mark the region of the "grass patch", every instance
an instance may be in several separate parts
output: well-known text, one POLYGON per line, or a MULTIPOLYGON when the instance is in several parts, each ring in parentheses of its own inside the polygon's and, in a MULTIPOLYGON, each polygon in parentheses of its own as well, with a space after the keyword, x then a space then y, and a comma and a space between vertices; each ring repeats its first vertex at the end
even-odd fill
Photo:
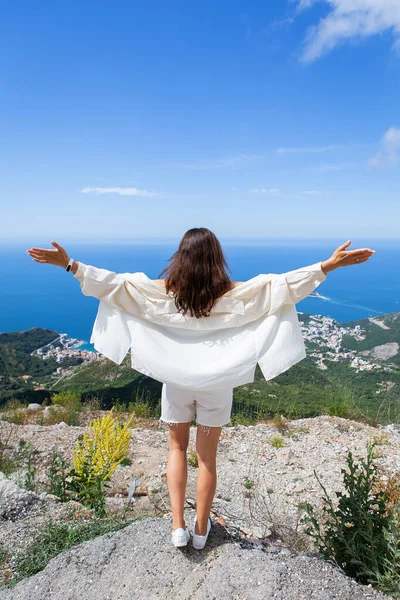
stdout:
POLYGON ((9 585, 14 585, 20 580, 26 577, 29 577, 43 570, 51 559, 74 546, 112 531, 117 531, 124 528, 134 522, 148 517, 148 515, 143 515, 133 519, 119 519, 115 517, 107 519, 97 519, 73 524, 57 523, 49 518, 47 519, 38 539, 37 539, 25 549, 23 556, 16 559, 15 570, 14 577, 10 580, 9 585))
POLYGON ((266 440, 269 444, 276 448, 280 448, 284 446, 285 444, 283 437, 279 435, 275 434, 273 436, 266 440))
POLYGON ((229 425, 231 426, 242 425, 246 426, 254 424, 258 421, 254 418, 243 413, 236 413, 238 414, 233 414, 231 415, 231 419, 229 425))
POLYGON ((278 414, 275 414, 272 420, 272 423, 282 436, 283 435, 289 432, 289 425, 288 420, 283 417, 283 416, 277 413, 278 414))
POLYGON ((187 457, 187 462, 190 466, 197 467, 198 467, 198 459, 197 452, 191 448, 188 450, 187 457))

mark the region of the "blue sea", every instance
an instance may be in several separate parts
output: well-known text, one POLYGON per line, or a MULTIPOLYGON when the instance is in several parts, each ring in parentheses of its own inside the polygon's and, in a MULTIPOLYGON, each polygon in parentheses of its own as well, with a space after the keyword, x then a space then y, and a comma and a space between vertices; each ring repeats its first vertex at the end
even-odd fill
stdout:
MULTIPOLYGON (((78 280, 61 268, 34 262, 25 250, 33 245, 51 248, 51 245, 31 241, 27 243, 0 244, 0 332, 20 331, 35 327, 49 328, 84 341, 86 348, 91 349, 89 341, 98 305, 98 299, 84 296, 80 290, 78 280)), ((341 322, 346 322, 400 311, 400 244, 395 242, 377 241, 357 243, 353 240, 349 249, 360 247, 370 247, 376 250, 376 254, 363 264, 338 269, 328 274, 326 280, 316 290, 324 299, 308 297, 297 304, 297 311, 329 316, 341 322)), ((258 243, 244 241, 223 243, 224 252, 231 270, 230 275, 233 280, 242 281, 263 273, 280 273, 328 259, 337 246, 347 240, 336 242, 306 243, 302 241, 258 243)), ((177 243, 147 243, 136 244, 111 244, 97 245, 71 243, 65 246, 70 256, 85 263, 118 272, 145 272, 151 279, 158 279, 161 271, 177 248, 177 243)))

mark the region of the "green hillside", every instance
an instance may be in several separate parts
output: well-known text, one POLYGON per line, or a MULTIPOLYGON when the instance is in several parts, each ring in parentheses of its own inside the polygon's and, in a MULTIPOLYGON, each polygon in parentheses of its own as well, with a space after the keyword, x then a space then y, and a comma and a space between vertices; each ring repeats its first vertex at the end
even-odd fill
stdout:
POLYGON ((125 404, 135 400, 138 395, 144 394, 148 397, 160 398, 162 384, 132 369, 130 365, 131 359, 129 353, 120 366, 105 358, 81 365, 75 368, 72 374, 61 379, 57 385, 51 387, 52 390, 62 391, 73 389, 81 392, 83 399, 93 396, 101 399, 104 407, 109 408, 116 399, 125 404))
MULTIPOLYGON (((41 383, 46 381, 51 374, 55 372, 59 365, 53 357, 44 360, 36 356, 32 356, 31 352, 59 338, 59 333, 51 329, 34 328, 20 332, 0 333, 0 401, 12 397, 20 398, 25 396, 33 401, 36 395, 43 397, 43 394, 35 394, 34 383, 41 383), (32 381, 24 381, 23 376, 32 376, 32 381)), ((76 365, 81 361, 71 360, 64 361, 63 366, 76 365)), ((59 346, 59 342, 55 342, 54 346, 59 346)))
MULTIPOLYGON (((312 416, 323 412, 351 410, 353 414, 367 418, 378 418, 389 422, 400 421, 400 356, 396 344, 400 345, 400 313, 392 313, 376 318, 386 329, 370 319, 341 323, 316 315, 299 312, 299 320, 304 328, 307 358, 272 380, 266 381, 257 365, 254 383, 234 388, 233 414, 255 419, 280 413, 289 416, 312 416), (382 358, 380 353, 376 354, 376 347, 390 349, 387 358, 382 358), (356 339, 355 333, 361 330, 366 339, 356 339), (360 367, 351 363, 356 359, 363 361, 360 367), (346 356, 352 350, 352 357, 346 356)), ((119 366, 103 357, 88 363, 78 365, 65 374, 55 379, 51 376, 58 364, 53 360, 43 360, 30 356, 29 352, 55 339, 58 334, 51 330, 35 330, 0 335, 0 375, 34 373, 36 380, 41 381, 49 395, 55 391, 74 390, 81 392, 83 400, 92 397, 100 398, 104 408, 108 408, 118 401, 127 404, 139 396, 146 397, 148 402, 159 403, 162 384, 133 370, 130 365, 130 354, 119 366)), ((26 384, 19 388, 15 380, 7 385, 0 386, 0 402, 11 397, 35 399, 35 392, 26 384)))

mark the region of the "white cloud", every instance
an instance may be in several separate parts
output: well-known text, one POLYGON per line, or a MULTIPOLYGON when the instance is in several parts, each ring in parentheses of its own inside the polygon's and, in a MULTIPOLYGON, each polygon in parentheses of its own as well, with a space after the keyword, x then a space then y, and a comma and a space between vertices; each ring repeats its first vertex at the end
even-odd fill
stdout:
POLYGON ((367 164, 372 167, 384 167, 396 164, 400 161, 400 128, 391 127, 385 133, 381 141, 381 150, 375 156, 370 158, 367 164))
POLYGON ((331 145, 332 146, 298 147, 281 147, 276 149, 276 152, 280 154, 307 153, 321 153, 333 150, 335 146, 331 145))
POLYGON ((301 191, 300 194, 305 195, 320 195, 321 193, 320 191, 316 190, 304 190, 306 191, 301 191))
POLYGON ((273 188, 269 189, 263 188, 253 188, 248 190, 249 193, 269 193, 274 194, 279 193, 279 189, 273 188))
POLYGON ((280 20, 278 20, 278 19, 271 22, 269 26, 271 29, 288 26, 294 23, 295 19, 291 17, 280 20))
POLYGON ((313 167, 313 170, 320 172, 341 171, 349 168, 358 164, 360 163, 354 161, 353 162, 333 163, 324 163, 313 167))
POLYGON ((235 168, 245 167, 252 164, 253 162, 263 160, 265 156, 257 154, 256 155, 242 154, 224 157, 217 159, 184 163, 168 163, 163 166, 170 168, 198 170, 202 170, 226 168, 235 168))
MULTIPOLYGON (((330 7, 330 12, 317 23, 308 30, 301 59, 304 62, 312 62, 341 44, 353 39, 360 39, 387 32, 391 33, 394 39, 393 44, 393 50, 398 51, 400 47, 400 0, 320 0, 330 7)), ((300 10, 308 8, 315 4, 318 0, 291 0, 297 4, 300 10)))
MULTIPOLYGON (((317 1, 315 0, 297 0, 298 4, 300 9, 308 8, 317 1)), ((294 0, 292 1, 297 1, 295 0, 294 0)))
POLYGON ((142 190, 132 187, 107 187, 109 188, 101 187, 86 187, 79 190, 83 193, 102 194, 117 194, 125 196, 150 197, 156 196, 158 194, 146 190, 142 190))

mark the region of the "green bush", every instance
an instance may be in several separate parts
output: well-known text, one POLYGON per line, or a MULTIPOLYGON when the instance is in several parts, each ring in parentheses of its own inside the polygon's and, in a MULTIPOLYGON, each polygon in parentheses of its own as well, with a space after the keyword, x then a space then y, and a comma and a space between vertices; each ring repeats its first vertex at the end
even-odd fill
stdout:
POLYGON ((82 407, 81 400, 81 396, 80 392, 69 390, 61 392, 55 393, 51 397, 52 404, 60 406, 71 411, 79 412, 82 407))
POLYGON ((67 478, 69 474, 69 470, 70 464, 63 456, 53 449, 51 457, 50 467, 48 475, 48 492, 60 498, 61 502, 65 502, 70 499, 67 490, 67 478))
POLYGON ((39 451, 33 448, 32 442, 27 442, 21 437, 17 449, 12 451, 7 457, 5 453, 5 446, 2 451, 3 444, 0 438, 0 471, 3 471, 6 476, 8 476, 19 469, 25 469, 25 476, 24 481, 20 484, 27 490, 37 492, 37 483, 35 479, 36 475, 39 456, 39 451))
POLYGON ((242 413, 238 413, 234 414, 231 414, 231 417, 229 425, 232 426, 239 425, 243 425, 247 426, 252 424, 256 421, 254 419, 242 413))
POLYGON ((326 409, 326 413, 330 416, 335 416, 345 418, 353 418, 354 416, 352 408, 347 401, 336 400, 327 405, 326 409))
POLYGON ((8 413, 2 415, 2 420, 6 421, 12 424, 19 425, 24 425, 28 423, 28 412, 24 410, 18 409, 14 410, 16 411, 9 410, 8 413))
POLYGON ((373 451, 375 443, 367 442, 367 460, 361 459, 359 464, 355 464, 350 450, 346 459, 348 470, 342 469, 344 486, 346 493, 335 492, 339 500, 336 509, 320 479, 313 471, 323 491, 323 517, 319 523, 313 506, 306 501, 302 506, 307 514, 300 520, 307 525, 305 533, 313 538, 317 544, 319 550, 324 557, 332 560, 343 569, 346 574, 363 584, 373 584, 390 590, 399 589, 400 577, 399 569, 400 553, 398 519, 388 508, 388 496, 386 491, 378 488, 377 467, 373 464, 374 455, 373 451))
POLYGON ((79 416, 82 406, 80 392, 69 390, 61 392, 55 393, 51 396, 52 404, 61 408, 62 410, 55 411, 50 408, 50 412, 46 419, 47 424, 54 424, 62 421, 71 426, 78 426, 80 423, 79 416))
POLYGON ((1 409, 1 410, 5 412, 12 411, 23 408, 26 408, 28 404, 27 402, 22 402, 16 399, 10 399, 6 401, 1 409))
POLYGON ((191 447, 188 451, 187 456, 187 462, 190 466, 197 467, 198 467, 198 456, 196 451, 192 448, 191 447))
POLYGON ((276 448, 280 448, 285 445, 285 443, 283 437, 277 434, 275 434, 265 441, 276 448))

